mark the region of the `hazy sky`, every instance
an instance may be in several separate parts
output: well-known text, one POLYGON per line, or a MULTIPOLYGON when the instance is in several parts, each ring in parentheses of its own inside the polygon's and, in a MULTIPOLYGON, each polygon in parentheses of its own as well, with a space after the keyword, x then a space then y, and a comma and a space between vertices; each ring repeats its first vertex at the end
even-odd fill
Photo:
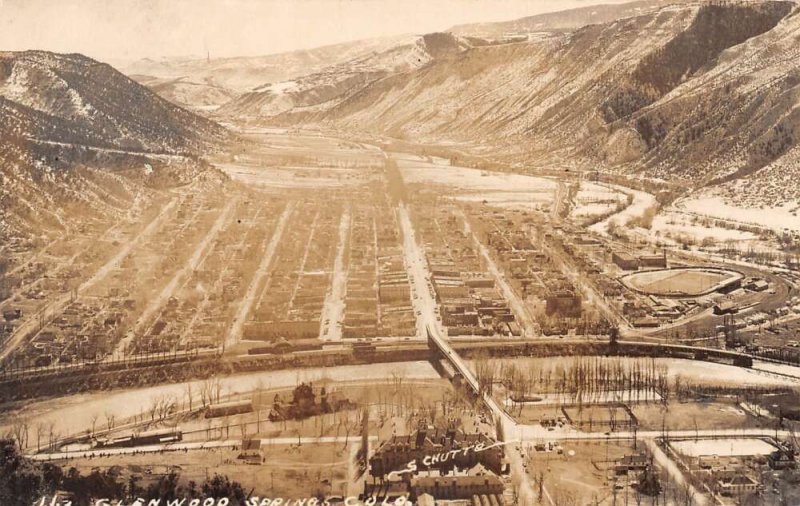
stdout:
POLYGON ((0 50, 46 49, 61 52, 79 52, 103 60, 129 60, 143 57, 205 55, 207 47, 213 56, 261 55, 372 37, 443 30, 460 23, 504 20, 598 3, 615 3, 621 0, 422 0, 0 0, 0 50))

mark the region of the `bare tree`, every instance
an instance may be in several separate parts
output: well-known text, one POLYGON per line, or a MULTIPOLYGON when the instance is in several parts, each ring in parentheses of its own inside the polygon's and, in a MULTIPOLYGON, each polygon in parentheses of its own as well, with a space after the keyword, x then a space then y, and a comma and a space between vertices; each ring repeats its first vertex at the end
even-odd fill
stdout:
POLYGON ((220 380, 218 377, 214 377, 213 380, 213 394, 214 392, 216 398, 216 402, 219 403, 222 389, 222 385, 220 380))
POLYGON ((209 378, 205 379, 200 387, 200 394, 202 406, 204 408, 208 405, 213 403, 213 379, 209 378))
POLYGON ((229 416, 226 415, 223 419, 223 424, 225 428, 226 438, 229 438, 230 428, 230 420, 229 416))
POLYGON ((157 414, 161 403, 161 396, 157 396, 150 399, 150 403, 148 407, 148 412, 150 416, 150 421, 154 423, 156 415, 157 414))
POLYGON ((27 419, 22 417, 15 417, 12 423, 12 434, 20 449, 23 449, 27 447, 29 436, 29 431, 30 427, 27 419))
POLYGON ((96 428, 96 425, 99 418, 99 414, 95 412, 91 416, 91 437, 94 437, 96 428))
POLYGON ((695 502, 695 493, 690 483, 684 482, 679 492, 680 494, 679 502, 685 506, 694 506, 695 502))
POLYGON ((45 424, 41 422, 38 422, 35 427, 36 433, 36 440, 37 452, 41 450, 41 443, 42 437, 46 435, 47 428, 45 424))
POLYGON ((344 411, 343 416, 344 417, 342 421, 344 426, 345 432, 345 440, 343 448, 346 448, 349 443, 349 436, 351 431, 356 424, 351 424, 349 413, 345 412, 344 411))
POLYGON ((400 390, 402 386, 403 382, 403 375, 398 373, 397 371, 393 371, 391 374, 392 379, 392 383, 394 387, 394 391, 396 392, 400 390))
POLYGON ((51 421, 47 423, 48 442, 48 446, 52 451, 58 438, 58 433, 56 430, 55 421, 51 421))
POLYGON ((192 402, 193 398, 192 391, 192 383, 191 381, 186 383, 184 387, 184 392, 186 400, 186 404, 188 408, 188 411, 191 412, 192 410, 192 402))
POLYGON ((177 398, 170 398, 163 396, 160 401, 158 407, 158 414, 159 420, 164 420, 174 411, 177 404, 177 398))

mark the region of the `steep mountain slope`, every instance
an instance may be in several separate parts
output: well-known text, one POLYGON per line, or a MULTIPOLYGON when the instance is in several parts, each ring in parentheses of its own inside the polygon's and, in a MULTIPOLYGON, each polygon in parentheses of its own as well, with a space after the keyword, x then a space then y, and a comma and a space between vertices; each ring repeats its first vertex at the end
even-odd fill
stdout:
POLYGON ((130 75, 132 79, 145 86, 169 101, 196 112, 204 112, 211 111, 238 96, 238 92, 206 82, 194 82, 188 77, 182 77, 161 79, 150 76, 138 75, 130 75))
POLYGON ((792 118, 794 87, 800 60, 774 61, 782 56, 778 50, 795 42, 800 15, 789 15, 795 4, 787 2, 676 5, 609 23, 586 26, 571 33, 555 33, 532 42, 473 48, 406 73, 393 75, 370 84, 327 111, 297 112, 279 117, 282 122, 317 122, 335 127, 375 132, 420 140, 481 144, 512 161, 550 165, 554 163, 644 171, 649 175, 680 180, 706 181, 738 171, 737 176, 766 164, 795 144, 786 118, 778 125, 781 115, 792 118), (756 65, 760 76, 749 76, 756 65), (764 121, 753 121, 755 112, 764 121))
POLYGON ((3 133, 37 141, 75 143, 99 147, 141 151, 171 153, 190 152, 221 138, 226 132, 215 123, 197 116, 159 97, 146 88, 132 81, 111 67, 81 55, 63 55, 38 51, 28 51, 19 53, 0 53, 0 110, 3 133))
POLYGON ((343 99, 385 77, 405 73, 421 67, 431 62, 449 58, 467 49, 469 45, 462 39, 446 33, 434 33, 417 37, 383 51, 360 56, 289 81, 269 83, 258 87, 221 107, 216 113, 221 116, 252 121, 261 121, 280 114, 300 110, 324 111, 336 105, 343 99))
POLYGON ((196 156, 228 136, 227 131, 218 125, 170 103, 106 65, 80 55, 63 55, 37 51, 0 54, 0 212, 0 242, 7 244, 14 238, 40 234, 47 229, 65 229, 72 218, 124 213, 133 200, 146 196, 149 188, 161 188, 193 180, 208 167, 196 156))
POLYGON ((795 10, 773 29, 722 52, 713 66, 677 87, 663 99, 634 114, 629 121, 648 146, 648 153, 640 163, 656 174, 701 177, 716 183, 745 176, 777 160, 795 147, 800 136, 800 63, 798 45, 800 38, 800 11, 795 10))
POLYGON ((334 65, 384 51, 408 42, 409 36, 362 40, 309 49, 256 57, 217 58, 207 59, 178 59, 174 58, 146 59, 124 64, 119 67, 123 72, 173 102, 189 108, 204 110, 212 109, 241 94, 268 83, 280 82, 315 73, 334 65))
POLYGON ((490 39, 496 39, 516 35, 548 31, 572 31, 590 24, 608 23, 620 19, 646 14, 659 9, 668 4, 681 3, 677 1, 653 0, 640 0, 619 4, 602 4, 531 16, 508 21, 458 25, 448 30, 453 34, 465 37, 478 37, 490 39))
POLYGON ((632 74, 641 58, 666 44, 690 25, 695 14, 694 9, 669 9, 653 14, 626 19, 603 25, 590 25, 570 34, 555 34, 535 42, 473 48, 451 59, 434 62, 414 72, 389 77, 356 94, 326 114, 318 114, 313 118, 356 129, 376 129, 401 135, 469 141, 478 138, 502 138, 515 135, 527 135, 537 130, 549 132, 560 124, 573 133, 585 128, 587 112, 591 113, 614 92, 618 77, 632 74))
POLYGON ((664 100, 654 104, 636 115, 631 122, 653 146, 641 163, 649 172, 662 177, 684 176, 700 180, 709 186, 701 193, 719 196, 739 206, 758 208, 787 205, 795 217, 800 207, 800 126, 800 10, 796 9, 773 29, 722 53, 716 66, 677 88, 664 100))

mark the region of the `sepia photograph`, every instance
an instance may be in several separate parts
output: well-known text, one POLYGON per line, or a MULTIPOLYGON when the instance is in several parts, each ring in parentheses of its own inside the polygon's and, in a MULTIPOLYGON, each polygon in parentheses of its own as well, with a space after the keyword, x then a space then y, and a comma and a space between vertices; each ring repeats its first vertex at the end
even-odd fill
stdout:
POLYGON ((800 506, 800 2, 793 0, 0 0, 0 506, 800 506))

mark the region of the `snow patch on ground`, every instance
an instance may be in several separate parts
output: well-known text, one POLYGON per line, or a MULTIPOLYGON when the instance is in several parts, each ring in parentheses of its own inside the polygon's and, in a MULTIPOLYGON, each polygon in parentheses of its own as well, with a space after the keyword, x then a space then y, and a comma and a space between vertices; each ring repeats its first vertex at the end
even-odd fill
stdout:
POLYGON ((735 221, 746 224, 751 224, 766 228, 777 230, 787 229, 800 232, 800 216, 793 212, 798 206, 798 202, 788 202, 779 206, 755 208, 737 206, 727 202, 721 196, 706 195, 685 199, 680 202, 680 206, 687 211, 701 215, 711 217, 735 221))
POLYGON ((300 90, 297 81, 292 80, 281 82, 273 83, 265 87, 264 86, 264 91, 268 91, 272 93, 278 95, 292 92, 300 90))
POLYGON ((508 192, 509 188, 513 189, 512 193, 518 193, 523 192, 541 194, 549 193, 551 198, 557 186, 556 182, 550 179, 539 177, 508 173, 484 171, 470 168, 446 166, 411 160, 399 159, 398 164, 406 183, 427 183, 441 185, 466 191, 483 191, 508 192))
POLYGON ((662 235, 677 236, 688 236, 700 241, 706 239, 710 239, 716 242, 722 242, 730 240, 737 241, 751 241, 759 239, 756 235, 750 232, 711 226, 708 227, 698 223, 693 216, 679 212, 670 210, 659 214, 654 218, 651 229, 653 233, 662 235))
POLYGON ((678 452, 685 456, 693 457, 708 456, 744 456, 767 455, 776 450, 776 447, 765 441, 760 439, 730 438, 732 439, 718 439, 674 441, 669 444, 678 452))
POLYGON ((574 199, 574 205, 569 216, 573 218, 585 218, 604 215, 613 211, 620 202, 624 203, 626 199, 625 194, 608 187, 599 184, 582 182, 579 190, 574 199))
POLYGON ((279 167, 259 167, 226 163, 217 165, 218 168, 227 174, 233 179, 249 185, 272 188, 304 188, 341 187, 347 185, 362 184, 365 180, 364 173, 356 169, 336 168, 279 167))
POLYGON ((544 211, 548 209, 552 201, 552 192, 547 191, 545 192, 501 192, 479 193, 464 194, 453 197, 454 199, 465 202, 480 203, 494 207, 512 209, 535 211, 544 211))
POLYGON ((654 207, 657 203, 656 198, 651 194, 641 191, 617 185, 603 185, 626 195, 632 196, 633 202, 623 210, 589 227, 590 230, 603 235, 607 235, 607 229, 611 222, 621 227, 626 226, 629 220, 641 217, 649 208, 654 207))

